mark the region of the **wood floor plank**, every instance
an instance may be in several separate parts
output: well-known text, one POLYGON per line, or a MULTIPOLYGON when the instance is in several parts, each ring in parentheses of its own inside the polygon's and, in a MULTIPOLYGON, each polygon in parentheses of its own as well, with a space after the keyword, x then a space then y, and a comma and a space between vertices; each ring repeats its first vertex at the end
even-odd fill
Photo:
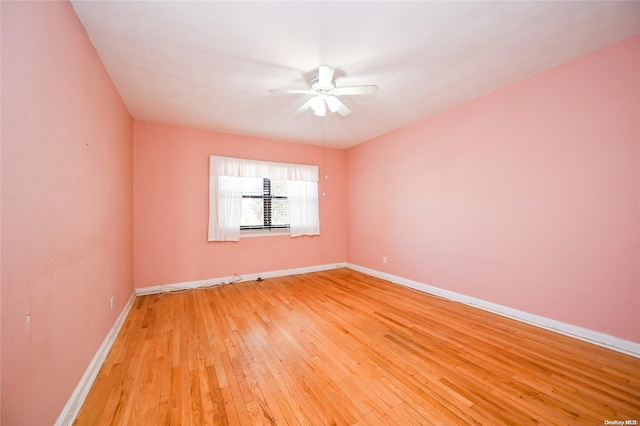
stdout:
POLYGON ((601 425, 606 420, 640 420, 640 363, 639 359, 457 303, 402 287, 347 269, 329 271, 137 298, 74 424, 79 425, 143 424, 148 425, 417 425, 488 424, 601 425))

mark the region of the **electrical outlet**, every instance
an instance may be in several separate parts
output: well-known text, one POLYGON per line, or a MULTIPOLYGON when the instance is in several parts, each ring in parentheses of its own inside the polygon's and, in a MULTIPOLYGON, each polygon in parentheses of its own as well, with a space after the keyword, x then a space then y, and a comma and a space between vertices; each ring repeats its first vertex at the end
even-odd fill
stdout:
POLYGON ((385 256, 382 257, 382 261, 385 265, 387 262, 387 257, 385 256))
POLYGON ((113 310, 114 308, 114 296, 111 296, 110 301, 110 310, 113 310))

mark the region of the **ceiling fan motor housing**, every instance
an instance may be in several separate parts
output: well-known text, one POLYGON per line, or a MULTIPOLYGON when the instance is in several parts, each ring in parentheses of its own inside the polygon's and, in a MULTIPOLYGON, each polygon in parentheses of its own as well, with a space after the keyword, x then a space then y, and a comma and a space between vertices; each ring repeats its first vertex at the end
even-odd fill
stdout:
POLYGON ((319 81, 316 77, 311 83, 311 89, 315 91, 317 95, 322 96, 330 96, 335 88, 335 86, 332 82, 332 84, 328 86, 321 86, 319 81))

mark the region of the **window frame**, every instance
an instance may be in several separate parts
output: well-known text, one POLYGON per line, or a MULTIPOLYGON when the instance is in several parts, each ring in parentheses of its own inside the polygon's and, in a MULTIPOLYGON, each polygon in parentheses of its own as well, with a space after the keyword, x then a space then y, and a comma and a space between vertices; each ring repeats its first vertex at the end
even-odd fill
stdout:
POLYGON ((272 215, 272 200, 288 200, 288 196, 277 195, 273 195, 271 189, 271 179, 263 177, 263 191, 261 195, 249 194, 242 194, 243 199, 263 199, 263 225, 240 225, 240 232, 244 234, 248 232, 290 232, 290 222, 284 225, 274 225, 272 215))
MULTIPOLYGON (((268 178, 274 181, 286 181, 289 212, 289 229, 278 232, 262 230, 261 235, 270 235, 287 234, 291 237, 312 236, 320 235, 320 217, 318 191, 319 173, 319 166, 306 164, 285 163, 210 155, 209 160, 209 215, 207 241, 239 241, 241 237, 241 223, 243 184, 235 177, 260 178, 268 178)), ((254 236, 246 234, 244 230, 242 236, 254 236)))

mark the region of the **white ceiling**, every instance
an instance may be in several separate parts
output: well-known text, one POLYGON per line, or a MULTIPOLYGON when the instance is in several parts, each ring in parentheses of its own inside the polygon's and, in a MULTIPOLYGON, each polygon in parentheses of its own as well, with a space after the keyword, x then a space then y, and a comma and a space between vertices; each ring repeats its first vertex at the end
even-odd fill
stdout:
POLYGON ((640 33, 640 2, 492 2, 391 2, 299 1, 295 2, 81 1, 71 2, 103 61, 133 118, 301 143, 322 144, 323 120, 310 111, 294 117, 294 112, 308 98, 304 95, 277 95, 268 93, 269 89, 306 88, 318 66, 325 64, 336 68, 336 86, 376 84, 380 89, 377 95, 341 97, 353 113, 345 118, 331 113, 326 120, 326 146, 346 148, 417 121, 551 67, 640 33))

